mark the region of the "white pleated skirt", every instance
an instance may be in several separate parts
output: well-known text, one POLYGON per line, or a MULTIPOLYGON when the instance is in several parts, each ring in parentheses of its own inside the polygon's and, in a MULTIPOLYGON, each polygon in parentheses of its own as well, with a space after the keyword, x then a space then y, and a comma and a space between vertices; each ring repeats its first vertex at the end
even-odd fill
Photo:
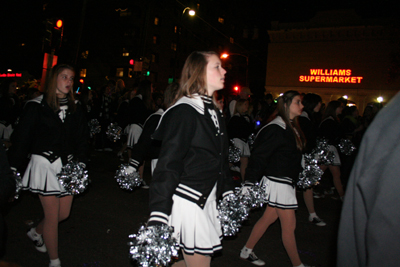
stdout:
POLYGON ((296 196, 296 192, 295 187, 288 184, 283 183, 279 183, 271 180, 264 176, 261 181, 260 185, 266 185, 267 203, 269 206, 278 208, 283 209, 298 209, 298 204, 296 196))
POLYGON ((250 157, 250 148, 248 143, 238 138, 233 138, 234 145, 240 149, 241 153, 240 157, 250 157))
POLYGON ((57 174, 61 172, 62 166, 62 162, 60 157, 55 162, 51 163, 43 156, 33 154, 28 165, 22 180, 22 190, 30 190, 31 192, 40 194, 46 196, 54 195, 59 197, 69 195, 61 185, 58 181, 57 174))
POLYGON ((132 148, 138 141, 143 130, 142 127, 137 124, 129 124, 125 129, 124 133, 128 135, 127 142, 127 147, 132 148))
POLYGON ((328 149, 334 154, 334 159, 332 164, 331 165, 337 166, 341 166, 341 162, 340 157, 338 151, 336 147, 332 145, 329 145, 328 149))
POLYGON ((193 255, 194 253, 204 255, 211 255, 222 249, 221 241, 222 237, 222 231, 218 215, 216 196, 216 185, 215 185, 205 205, 204 209, 201 209, 198 205, 179 196, 175 195, 173 197, 173 205, 171 214, 169 218, 169 225, 174 227, 174 236, 180 244, 180 246, 186 254, 193 255))
POLYGON ((13 131, 12 125, 11 124, 7 126, 3 125, 5 124, 0 123, 0 139, 8 141, 10 140, 10 137, 13 131))

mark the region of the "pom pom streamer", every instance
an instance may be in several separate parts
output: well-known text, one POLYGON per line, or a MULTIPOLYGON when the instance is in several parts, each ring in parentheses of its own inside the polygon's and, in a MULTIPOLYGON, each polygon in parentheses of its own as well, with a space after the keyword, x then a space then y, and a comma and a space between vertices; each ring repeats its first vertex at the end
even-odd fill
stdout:
POLYGON ((107 137, 112 141, 115 142, 120 139, 121 134, 122 130, 122 128, 116 124, 112 123, 108 126, 106 133, 107 137))
POLYGON ((249 187, 243 184, 241 188, 237 188, 234 194, 230 194, 218 203, 219 217, 222 229, 224 236, 235 236, 239 229, 242 225, 242 223, 248 216, 251 208, 261 207, 265 202, 267 197, 266 193, 265 186, 260 186, 259 184, 249 187), (242 193, 244 189, 246 186, 246 192, 242 193))
POLYGON ((334 158, 335 156, 333 152, 329 150, 329 146, 328 141, 326 138, 321 138, 317 140, 317 143, 316 148, 313 149, 311 153, 316 160, 318 165, 330 165, 334 162, 334 158))
POLYGON ((349 156, 356 150, 356 148, 352 142, 348 139, 341 139, 339 144, 338 145, 339 148, 342 154, 349 156))
POLYGON ((241 223, 247 218, 250 208, 244 203, 240 201, 239 197, 235 194, 230 194, 225 196, 223 200, 219 202, 218 207, 219 213, 219 217, 224 237, 225 236, 234 236, 239 231, 239 227, 241 227, 241 223))
POLYGON ((19 195, 22 188, 22 178, 19 172, 15 172, 14 170, 14 178, 16 182, 16 186, 14 198, 17 199, 19 198, 19 195))
POLYGON ((68 193, 72 195, 76 195, 81 193, 85 191, 89 183, 88 172, 85 168, 85 164, 72 161, 67 164, 63 166, 61 172, 57 175, 59 183, 61 184, 68 193))
POLYGON ((298 187, 302 189, 306 189, 316 185, 318 184, 324 172, 321 169, 318 165, 318 160, 311 154, 304 154, 304 167, 303 171, 299 174, 299 178, 297 184, 298 187))
POLYGON ((97 134, 101 132, 101 127, 98 120, 97 119, 93 119, 91 120, 90 120, 88 124, 90 132, 90 137, 92 137, 97 134))
POLYGON ((132 234, 128 237, 133 240, 128 243, 130 247, 130 257, 134 260, 136 260, 139 265, 144 267, 157 266, 167 266, 171 259, 178 256, 179 245, 175 238, 172 237, 173 227, 166 225, 157 226, 148 227, 142 226, 139 230, 137 234, 132 234))
POLYGON ((127 167, 130 165, 125 164, 121 164, 119 168, 116 172, 115 178, 121 188, 123 189, 132 191, 135 187, 137 187, 141 186, 142 182, 142 180, 138 172, 134 172, 129 174, 127 172, 127 167))
POLYGON ((255 141, 256 136, 253 132, 249 137, 248 139, 248 143, 251 150, 255 141))
POLYGON ((237 147, 235 145, 233 140, 230 140, 229 152, 229 156, 228 156, 230 164, 231 163, 236 163, 240 161, 241 150, 237 147))

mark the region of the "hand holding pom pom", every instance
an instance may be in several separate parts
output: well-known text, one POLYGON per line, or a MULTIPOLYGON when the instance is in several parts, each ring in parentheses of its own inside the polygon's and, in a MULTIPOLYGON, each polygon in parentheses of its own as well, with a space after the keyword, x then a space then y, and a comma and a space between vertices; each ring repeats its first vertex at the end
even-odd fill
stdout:
POLYGON ((356 148, 352 142, 348 139, 341 139, 339 144, 338 145, 338 146, 340 150, 344 155, 349 156, 356 150, 356 148))
POLYGON ((101 132, 101 127, 98 120, 97 119, 93 119, 91 120, 90 120, 88 124, 90 132, 90 137, 92 137, 97 134, 101 132))
POLYGON ((176 239, 172 237, 173 228, 167 225, 163 224, 164 225, 156 225, 148 227, 143 226, 139 229, 138 234, 133 234, 128 237, 133 240, 127 244, 130 246, 130 254, 132 259, 137 261, 140 266, 168 266, 168 264, 171 260, 172 257, 177 257, 178 255, 179 245, 176 240, 176 239))
POLYGON ((229 150, 228 148, 229 156, 229 162, 232 163, 236 163, 240 161, 241 150, 237 147, 235 145, 232 139, 230 142, 229 150))
POLYGON ((141 179, 139 174, 134 167, 125 164, 121 164, 119 169, 116 172, 115 178, 121 188, 123 189, 132 191, 135 187, 139 187, 142 183, 142 179, 141 179))
POLYGON ((74 195, 80 194, 85 191, 89 183, 88 175, 88 171, 85 169, 86 165, 81 162, 78 163, 73 161, 63 166, 61 172, 57 174, 59 182, 69 194, 74 195))
POLYGON ((112 123, 108 126, 106 133, 107 137, 112 141, 115 142, 120 139, 121 134, 122 130, 123 129, 116 124, 112 123))

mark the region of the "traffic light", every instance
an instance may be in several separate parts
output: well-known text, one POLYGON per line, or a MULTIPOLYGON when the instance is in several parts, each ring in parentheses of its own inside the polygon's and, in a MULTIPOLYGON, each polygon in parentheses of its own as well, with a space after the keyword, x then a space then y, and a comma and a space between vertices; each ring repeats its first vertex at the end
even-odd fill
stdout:
POLYGON ((52 36, 51 47, 53 49, 58 49, 61 47, 63 35, 64 23, 62 19, 57 18, 53 20, 52 36))
POLYGON ((144 74, 144 76, 150 76, 150 71, 145 71, 144 74))
POLYGON ((238 93, 239 91, 239 86, 234 86, 234 91, 238 93))
POLYGON ((131 65, 135 65, 135 63, 133 59, 130 59, 129 64, 131 65))

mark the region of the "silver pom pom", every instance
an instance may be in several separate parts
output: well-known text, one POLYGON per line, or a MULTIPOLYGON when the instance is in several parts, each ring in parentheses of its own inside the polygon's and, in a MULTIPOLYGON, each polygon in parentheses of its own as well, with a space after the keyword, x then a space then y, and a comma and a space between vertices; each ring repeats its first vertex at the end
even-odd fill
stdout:
POLYGON ((173 229, 172 227, 165 225, 160 226, 155 226, 147 227, 143 226, 139 229, 138 234, 132 234, 128 237, 133 240, 127 244, 130 246, 130 257, 134 260, 136 260, 139 265, 144 267, 153 266, 167 266, 171 259, 178 256, 179 245, 176 240, 176 239, 172 237, 173 229))
POLYGON ((120 139, 121 134, 122 130, 123 129, 116 124, 112 123, 108 126, 106 133, 107 136, 110 140, 115 142, 120 139))
POLYGON ((219 214, 218 218, 219 218, 224 236, 234 236, 239 231, 239 227, 241 227, 241 224, 248 216, 250 208, 235 194, 229 194, 222 199, 219 203, 217 209, 218 207, 219 214))
POLYGON ((121 164, 118 170, 116 171, 115 178, 121 188, 123 189, 132 191, 135 188, 141 186, 142 182, 142 180, 138 172, 133 172, 129 174, 127 173, 127 169, 129 165, 125 164, 121 164))
POLYGON ((242 188, 237 188, 235 189, 235 193, 238 197, 239 201, 241 202, 248 207, 252 209, 253 208, 258 208, 263 206, 266 202, 266 200, 268 196, 266 192, 266 185, 262 185, 262 186, 258 183, 254 184, 256 185, 250 186, 246 186, 246 184, 242 184, 242 188), (246 189, 246 193, 242 193, 244 189, 245 191, 246 189))
POLYGON ((334 158, 335 156, 333 152, 329 150, 329 146, 328 141, 326 138, 318 138, 316 148, 313 149, 311 153, 316 160, 318 165, 330 165, 334 162, 334 158))
POLYGON ((356 150, 356 148, 352 142, 348 139, 341 139, 339 144, 338 145, 339 148, 342 154, 349 156, 356 150))
POLYGON ((19 194, 22 188, 22 178, 19 172, 15 172, 14 170, 14 178, 16 182, 16 186, 14 198, 17 199, 19 198, 19 194))
POLYGON ((255 141, 256 136, 253 132, 248 138, 248 143, 251 150, 255 141))
POLYGON ((318 160, 311 154, 304 154, 304 158, 305 164, 303 171, 299 174, 299 179, 296 185, 300 188, 305 189, 309 188, 318 184, 324 172, 321 169, 318 165, 318 160))
POLYGON ((90 137, 92 137, 97 134, 101 132, 101 127, 98 120, 97 119, 93 119, 89 121, 88 124, 90 132, 90 137))
POLYGON ((76 195, 81 193, 85 191, 89 183, 88 172, 85 168, 86 167, 84 163, 79 163, 72 161, 67 164, 63 166, 61 172, 57 175, 59 183, 61 184, 68 193, 72 195, 76 195))
POLYGON ((229 154, 229 162, 232 163, 236 163, 240 161, 241 150, 237 147, 235 145, 233 140, 230 140, 230 145, 228 150, 229 154))

